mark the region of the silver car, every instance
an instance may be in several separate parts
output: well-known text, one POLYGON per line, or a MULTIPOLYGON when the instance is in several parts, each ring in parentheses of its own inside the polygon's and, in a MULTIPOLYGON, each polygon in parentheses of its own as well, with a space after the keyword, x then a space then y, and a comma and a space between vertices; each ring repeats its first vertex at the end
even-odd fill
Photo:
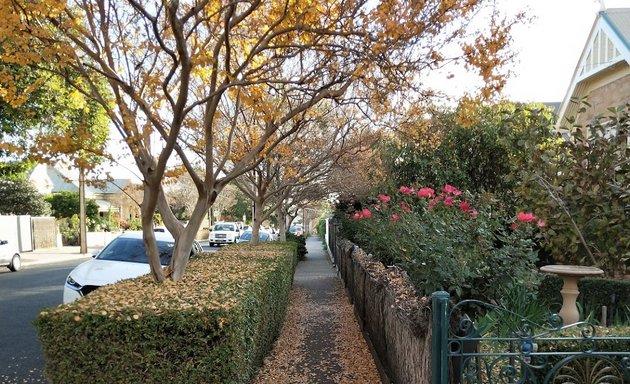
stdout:
POLYGON ((17 248, 14 244, 11 244, 8 240, 4 240, 0 239, 0 266, 4 266, 8 267, 11 271, 15 272, 21 270, 21 258, 17 248))

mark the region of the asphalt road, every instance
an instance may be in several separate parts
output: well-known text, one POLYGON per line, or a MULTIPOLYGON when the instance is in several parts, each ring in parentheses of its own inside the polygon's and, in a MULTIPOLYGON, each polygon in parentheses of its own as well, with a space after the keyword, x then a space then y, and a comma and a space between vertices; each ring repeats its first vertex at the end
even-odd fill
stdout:
POLYGON ((6 384, 19 383, 46 383, 43 374, 44 362, 39 343, 36 330, 32 324, 33 320, 43 308, 53 307, 62 303, 62 295, 64 283, 67 275, 80 261, 69 262, 47 265, 35 266, 13 273, 4 268, 0 275, 0 383, 6 384))

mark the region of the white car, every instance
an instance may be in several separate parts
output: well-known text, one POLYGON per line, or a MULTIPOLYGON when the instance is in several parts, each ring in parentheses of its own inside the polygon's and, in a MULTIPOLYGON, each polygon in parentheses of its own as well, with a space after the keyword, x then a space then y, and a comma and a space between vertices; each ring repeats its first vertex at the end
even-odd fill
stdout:
MULTIPOLYGON (((69 303, 86 295, 104 285, 111 284, 124 279, 129 279, 150 273, 150 267, 148 263, 142 236, 142 232, 127 232, 117 237, 101 250, 94 258, 83 263, 74 268, 67 277, 63 293, 63 303, 69 303)), ((169 265, 174 245, 174 238, 167 232, 156 232, 155 236, 160 254, 161 265, 169 265)), ((199 253, 203 250, 198 242, 194 242, 191 255, 199 253)))
POLYGON ((213 246, 221 244, 225 244, 236 243, 240 236, 239 228, 237 223, 233 222, 223 222, 215 224, 212 230, 209 235, 208 241, 210 246, 213 246))
POLYGON ((16 246, 12 244, 7 240, 0 240, 0 266, 4 266, 8 267, 11 271, 15 272, 21 270, 21 259, 20 255, 16 246))

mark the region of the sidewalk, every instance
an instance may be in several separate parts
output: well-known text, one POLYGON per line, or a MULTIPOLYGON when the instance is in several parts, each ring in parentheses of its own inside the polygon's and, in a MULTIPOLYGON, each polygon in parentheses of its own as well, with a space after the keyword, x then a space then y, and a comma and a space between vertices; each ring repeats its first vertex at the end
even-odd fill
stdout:
POLYGON ((88 253, 84 254, 80 253, 80 246, 62 246, 64 247, 36 249, 36 250, 29 252, 21 252, 20 255, 21 256, 22 268, 27 268, 31 266, 56 263, 76 260, 77 261, 83 261, 88 260, 101 248, 88 248, 88 253))
POLYGON ((356 320, 354 309, 338 276, 319 238, 310 236, 306 243, 308 253, 305 260, 300 262, 297 267, 285 324, 271 354, 266 360, 253 384, 378 384, 387 381, 386 377, 382 380, 373 357, 356 320))

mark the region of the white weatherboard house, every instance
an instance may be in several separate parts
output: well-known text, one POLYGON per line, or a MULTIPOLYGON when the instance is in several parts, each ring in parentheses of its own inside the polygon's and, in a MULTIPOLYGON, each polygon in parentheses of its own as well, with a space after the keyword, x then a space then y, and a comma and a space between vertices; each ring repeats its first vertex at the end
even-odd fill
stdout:
MULTIPOLYGON (((86 182, 86 199, 90 199, 95 200, 99 207, 99 213, 103 216, 107 214, 111 214, 117 217, 127 220, 131 218, 139 216, 139 208, 125 193, 125 191, 131 193, 134 186, 130 179, 115 179, 113 180, 95 183, 86 182)), ((29 175, 29 179, 41 194, 48 195, 61 192, 79 192, 79 173, 78 169, 63 165, 37 164, 29 175)))
POLYGON ((567 126, 565 117, 577 117, 576 123, 584 125, 599 115, 609 116, 608 108, 626 105, 630 102, 630 8, 615 8, 607 9, 603 7, 597 15, 582 53, 573 74, 569 88, 560 107, 558 115, 558 127, 567 126), (578 116, 577 112, 581 105, 570 101, 574 99, 585 99, 591 106, 578 116))

